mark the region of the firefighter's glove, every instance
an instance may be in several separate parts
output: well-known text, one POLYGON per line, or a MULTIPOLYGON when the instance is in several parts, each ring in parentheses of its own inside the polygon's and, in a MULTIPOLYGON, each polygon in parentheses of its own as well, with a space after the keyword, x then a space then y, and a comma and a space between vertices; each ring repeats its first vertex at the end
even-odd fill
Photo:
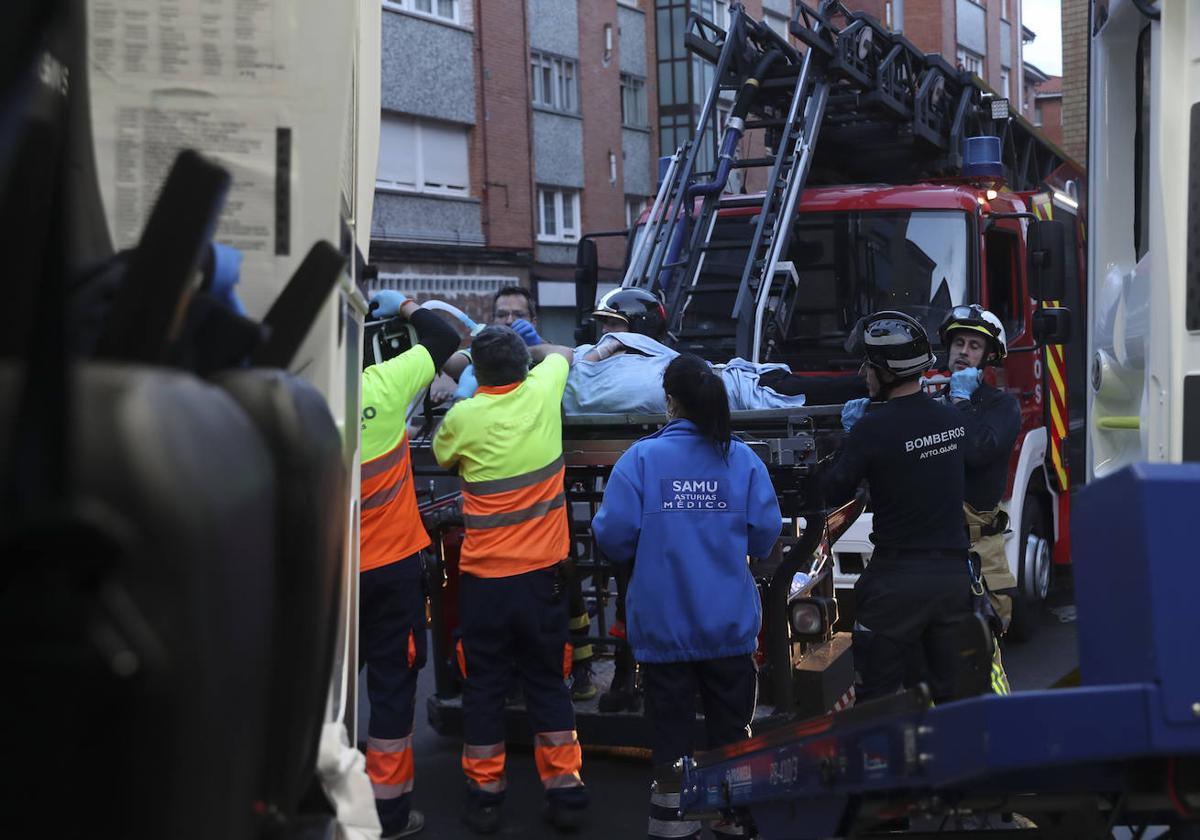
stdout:
POLYGON ((455 399, 465 399, 473 396, 478 387, 478 385, 475 375, 473 365, 468 365, 462 372, 458 381, 458 386, 453 395, 455 399))
POLYGON ((844 406, 841 415, 842 424, 845 431, 849 432, 856 423, 864 416, 870 401, 869 396, 848 401, 844 406))
POLYGON ((969 399, 978 387, 982 373, 980 369, 971 367, 953 372, 950 379, 950 399, 955 400, 962 400, 969 399))
POLYGON ((381 320, 391 318, 398 315, 402 306, 409 298, 403 293, 393 290, 381 290, 372 295, 370 299, 369 318, 381 320))
POLYGON ((525 343, 527 347, 532 347, 543 343, 543 340, 537 332, 535 327, 528 321, 524 319, 520 319, 513 322, 511 327, 522 339, 525 343))

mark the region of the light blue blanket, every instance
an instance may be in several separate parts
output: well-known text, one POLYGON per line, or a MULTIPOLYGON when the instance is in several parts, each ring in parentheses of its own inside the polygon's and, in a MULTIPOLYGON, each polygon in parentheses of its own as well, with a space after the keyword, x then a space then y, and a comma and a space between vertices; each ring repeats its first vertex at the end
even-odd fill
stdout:
MULTIPOLYGON (((604 340, 615 340, 624 345, 625 351, 600 361, 587 361, 583 358, 595 345, 577 346, 563 400, 566 414, 666 413, 662 378, 667 366, 679 353, 648 337, 634 333, 611 333, 604 340)), ((736 357, 727 364, 713 366, 715 372, 722 376, 728 393, 731 410, 790 408, 804 405, 804 395, 785 396, 759 384, 759 375, 770 370, 789 370, 784 364, 755 364, 736 357)))

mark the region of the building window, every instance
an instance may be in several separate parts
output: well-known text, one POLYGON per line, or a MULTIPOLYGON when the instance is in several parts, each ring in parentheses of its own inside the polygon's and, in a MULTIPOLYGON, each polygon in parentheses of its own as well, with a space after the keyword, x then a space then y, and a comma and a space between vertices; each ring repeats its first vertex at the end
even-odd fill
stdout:
POLYGON ((1004 20, 1009 20, 1009 0, 1000 0, 1000 17, 1004 20))
POLYGON ((1040 127, 1043 125, 1043 107, 1041 102, 1035 102, 1034 109, 1034 119, 1033 121, 1035 126, 1040 127))
POLYGON ((633 227, 637 223, 642 212, 650 206, 648 197, 631 195, 625 195, 625 224, 627 228, 633 227))
POLYGON ((383 8, 417 13, 423 15, 454 23, 459 23, 458 4, 459 0, 383 0, 383 8))
POLYGON ((532 100, 533 104, 575 114, 578 110, 578 101, 576 77, 576 62, 571 59, 539 53, 531 53, 532 100))
POLYGON ((784 40, 788 41, 788 24, 789 20, 786 16, 774 13, 768 10, 764 9, 764 14, 763 21, 784 40))
POLYGON ((699 4, 692 7, 703 17, 708 19, 721 29, 727 30, 730 23, 729 0, 699 0, 699 4))
POLYGON ((1000 71, 1000 92, 1003 97, 1008 98, 1011 96, 1010 89, 1010 69, 1002 67, 1000 71))
POLYGON ((579 192, 575 190, 568 190, 553 188, 538 188, 538 242, 576 242, 579 236, 579 192))
POLYGON ((381 120, 381 137, 376 181, 377 187, 445 195, 467 195, 469 188, 468 140, 467 127, 455 124, 426 120, 395 114, 383 113, 381 120))
POLYGON ((633 8, 638 8, 638 0, 617 0, 619 4, 633 8))
POLYGON ((644 80, 628 74, 621 74, 620 78, 621 92, 621 110, 622 124, 631 127, 643 128, 648 127, 647 104, 644 80))
POLYGON ((713 19, 717 26, 725 30, 728 29, 730 22, 730 5, 729 0, 713 0, 714 11, 713 12, 713 19))
POLYGON ((957 61, 960 68, 976 75, 982 76, 983 68, 983 57, 961 46, 957 47, 957 61))

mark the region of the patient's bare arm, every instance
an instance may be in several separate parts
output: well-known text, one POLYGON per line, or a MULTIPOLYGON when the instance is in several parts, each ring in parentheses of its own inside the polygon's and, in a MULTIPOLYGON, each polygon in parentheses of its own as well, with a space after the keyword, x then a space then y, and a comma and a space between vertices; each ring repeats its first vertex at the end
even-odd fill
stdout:
POLYGON ((591 362, 600 361, 625 351, 625 346, 618 340, 611 336, 605 336, 590 350, 584 355, 583 360, 591 362))

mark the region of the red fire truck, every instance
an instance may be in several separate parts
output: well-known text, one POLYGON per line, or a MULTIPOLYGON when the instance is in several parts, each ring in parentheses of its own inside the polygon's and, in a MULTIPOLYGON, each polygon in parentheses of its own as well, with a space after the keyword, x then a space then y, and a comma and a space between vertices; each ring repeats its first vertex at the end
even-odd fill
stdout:
MULTIPOLYGON (((800 3, 790 31, 807 49, 788 53, 774 32, 738 11, 726 33, 695 17, 686 37, 689 49, 714 63, 713 83, 695 140, 665 160, 659 194, 631 239, 624 285, 657 289, 665 295, 674 346, 719 362, 737 355, 757 362, 781 362, 815 383, 854 375, 860 362, 843 351, 843 343, 859 317, 878 309, 899 309, 920 318, 936 344, 938 327, 951 305, 980 302, 999 316, 1006 330, 1010 356, 987 377, 1019 398, 1023 425, 1011 458, 1006 505, 1012 524, 1006 550, 1021 591, 1012 632, 1018 639, 1030 636, 1056 567, 1069 563, 1070 492, 1084 479, 1086 338, 1081 321, 1073 335, 1067 309, 1082 312, 1086 276, 1083 243, 1083 172, 980 80, 920 51, 870 17, 827 1, 816 11, 800 3), (729 194, 731 182, 754 183, 755 178, 772 187, 752 194, 729 194)), ((870 513, 860 518, 835 546, 837 588, 847 590, 870 557, 870 513)), ((588 248, 582 247, 579 300, 591 301, 588 248)))
MULTIPOLYGON (((853 612, 847 588, 869 558, 870 513, 858 517, 860 500, 837 512, 825 509, 815 475, 841 435, 841 402, 866 393, 844 341, 861 316, 878 309, 901 309, 923 320, 933 337, 951 305, 980 301, 1001 316, 1009 334, 1009 362, 989 375, 1020 398, 1025 423, 1012 459, 1008 506, 1014 524, 1008 553, 1024 592, 1016 632, 1029 626, 1030 604, 1046 597, 1054 554, 1065 560, 1069 492, 1082 457, 1070 457, 1071 447, 1082 442, 1069 413, 1084 402, 1071 389, 1082 389, 1082 335, 1071 336, 1067 309, 1081 304, 1080 171, 982 83, 833 0, 824 0, 816 11, 801 3, 789 27, 801 50, 733 4, 728 32, 692 13, 685 42, 712 81, 694 138, 664 163, 659 195, 634 230, 583 236, 576 275, 580 343, 586 342, 597 285, 597 236, 625 236, 628 262, 622 285, 652 289, 664 295, 671 345, 720 363, 736 357, 787 365, 789 384, 807 395, 803 408, 734 412, 735 429, 766 461, 788 525, 772 557, 750 564, 763 599, 759 715, 815 715, 843 704, 852 678, 848 633, 838 631, 853 612), (766 184, 762 192, 729 194, 734 172, 745 185, 766 184)), ((636 682, 623 640, 609 632, 622 581, 595 549, 588 527, 609 469, 632 442, 667 422, 664 415, 569 415, 563 427, 574 562, 591 583, 583 589, 594 617, 589 642, 617 653, 599 662, 601 696, 576 708, 580 738, 591 744, 645 744, 644 723, 628 691, 636 682)), ((450 496, 427 505, 446 584, 431 602, 437 691, 427 706, 436 730, 453 733, 462 723, 453 655, 455 562, 462 528, 450 496)), ((416 472, 423 479, 420 435, 414 439, 416 472)), ((523 708, 509 707, 514 734, 523 708)))

